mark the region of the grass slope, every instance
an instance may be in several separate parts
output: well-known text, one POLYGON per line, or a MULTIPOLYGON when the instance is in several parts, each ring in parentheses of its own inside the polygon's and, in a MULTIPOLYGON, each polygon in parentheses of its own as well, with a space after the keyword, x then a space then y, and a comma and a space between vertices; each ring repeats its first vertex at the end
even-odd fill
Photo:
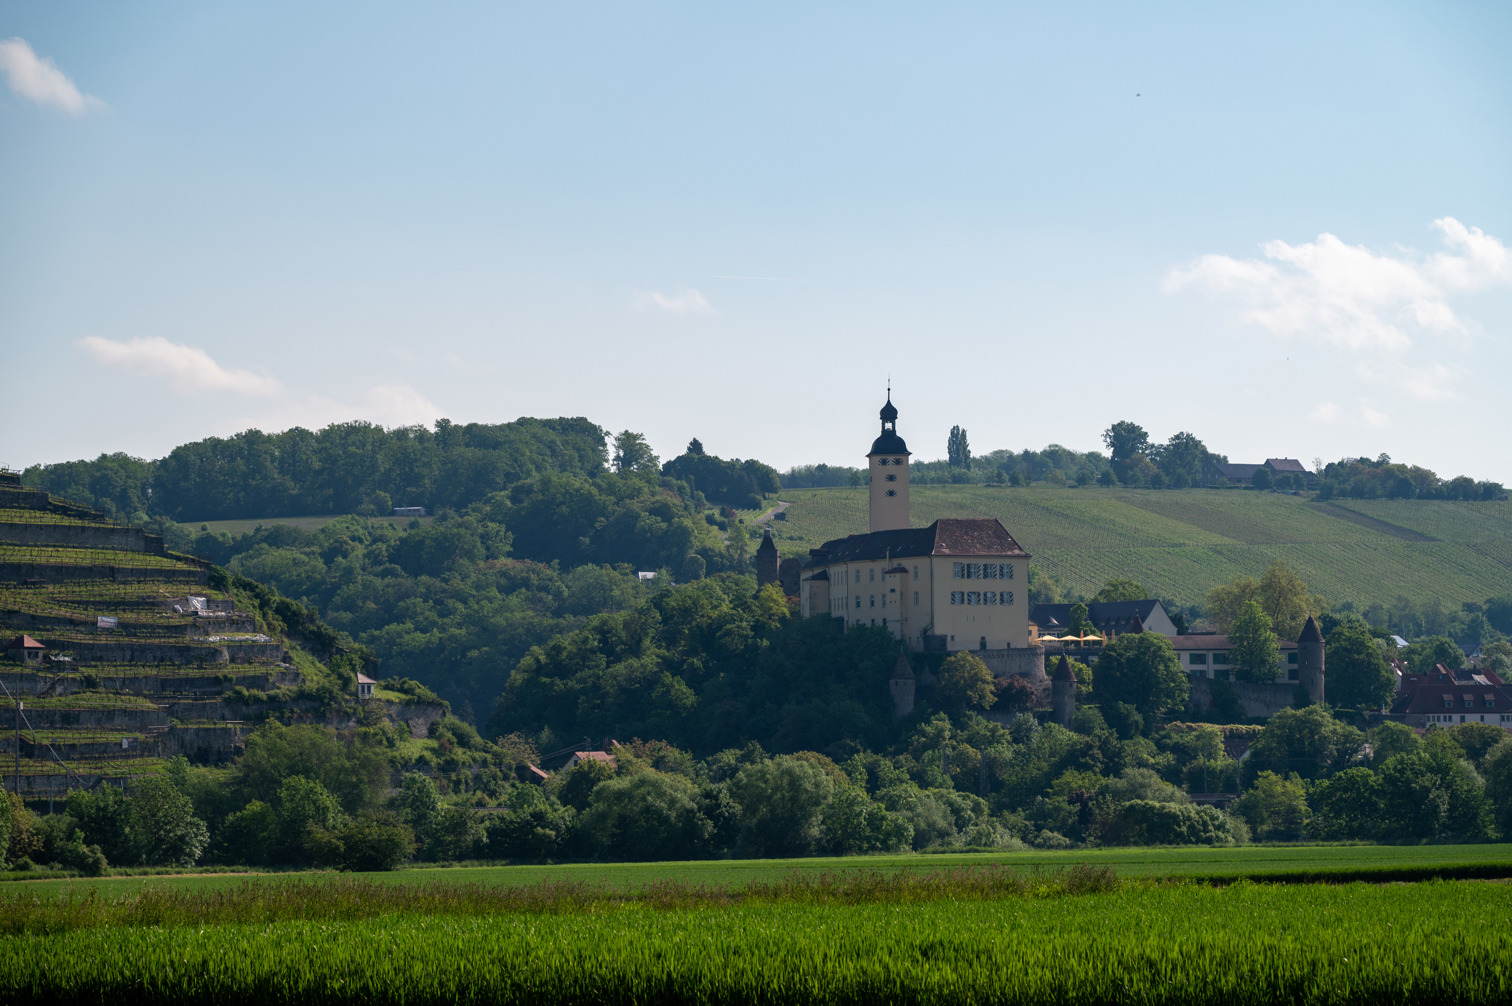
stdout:
MULTIPOLYGON (((1157 595, 1183 603, 1199 603, 1210 588, 1241 574, 1257 576, 1273 561, 1281 558, 1299 570, 1313 590, 1335 602, 1388 603, 1401 594, 1418 601, 1436 597, 1449 606, 1506 592, 1512 581, 1512 502, 1468 503, 1398 500, 1314 502, 1300 497, 1251 491, 1022 488, 970 486, 922 486, 911 489, 911 522, 918 527, 942 517, 998 517, 1037 563, 1073 591, 1091 595, 1110 577, 1137 578, 1157 595)), ((827 540, 867 530, 867 492, 863 487, 785 491, 786 520, 770 522, 782 555, 801 555, 827 540)))

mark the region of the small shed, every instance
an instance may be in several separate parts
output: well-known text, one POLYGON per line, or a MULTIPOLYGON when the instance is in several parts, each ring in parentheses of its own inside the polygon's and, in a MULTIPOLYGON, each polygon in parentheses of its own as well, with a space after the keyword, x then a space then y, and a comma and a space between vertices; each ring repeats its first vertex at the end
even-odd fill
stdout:
POLYGON ((608 764, 611 768, 616 766, 616 760, 613 756, 602 750, 594 751, 580 751, 574 752, 562 768, 565 771, 584 761, 598 761, 608 764))
POLYGON ((9 641, 6 645, 6 657, 28 664, 40 663, 46 647, 28 635, 22 634, 9 641))
POLYGON ((376 680, 369 677, 359 672, 357 675, 357 686, 359 699, 369 699, 373 698, 374 688, 377 683, 376 680))

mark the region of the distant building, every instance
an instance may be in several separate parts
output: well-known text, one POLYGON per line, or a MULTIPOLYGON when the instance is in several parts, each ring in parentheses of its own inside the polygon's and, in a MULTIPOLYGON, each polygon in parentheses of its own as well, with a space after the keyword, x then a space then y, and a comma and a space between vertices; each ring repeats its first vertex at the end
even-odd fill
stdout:
POLYGON ((374 689, 377 683, 375 680, 359 672, 357 675, 357 689, 359 699, 373 699, 374 689))
MULTIPOLYGON (((1174 635, 1171 639, 1185 670, 1194 676, 1220 681, 1232 681, 1232 668, 1229 661, 1229 640, 1226 635, 1202 633, 1186 635, 1174 635)), ((1300 681, 1298 642, 1280 639, 1280 681, 1296 682, 1300 681)))
POLYGON ((768 528, 764 533, 761 543, 756 554, 756 570, 758 588, 779 582, 779 555, 771 532, 768 528))
MULTIPOLYGON (((895 428, 898 412, 889 397, 880 413, 881 431, 867 455, 871 474, 869 532, 829 541, 811 551, 802 572, 800 599, 803 616, 828 615, 848 627, 882 627, 913 651, 1027 651, 1031 644, 1027 611, 1027 563, 1030 557, 996 518, 943 518, 923 528, 909 527, 909 450, 895 428)), ((1013 660, 988 660, 993 669, 1005 672, 1013 660)), ((1041 651, 1038 675, 1043 676, 1041 651)))
MULTIPOLYGON (((1177 628, 1160 601, 1151 599, 1136 601, 1108 602, 1092 602, 1087 604, 1089 622, 1103 635, 1133 631, 1136 619, 1144 630, 1171 637, 1177 636, 1177 628)), ((1031 607, 1029 616, 1041 635, 1056 635, 1070 626, 1072 604, 1038 604, 1031 607)))
POLYGON ((1479 723, 1496 726, 1512 733, 1512 693, 1497 674, 1488 670, 1471 670, 1455 671, 1440 663, 1427 675, 1406 674, 1401 678, 1397 695, 1391 709, 1391 717, 1413 727, 1422 728, 1432 725, 1447 726, 1468 723, 1479 723))
POLYGON ((614 768, 617 763, 613 755, 601 750, 573 752, 563 767, 563 772, 585 761, 596 761, 604 763, 614 768))
POLYGON ((6 645, 5 653, 8 658, 26 664, 41 663, 43 654, 46 649, 45 645, 39 642, 28 635, 22 634, 9 641, 6 645))
POLYGON ((395 507, 393 510, 393 516, 398 517, 423 517, 427 515, 426 508, 422 507, 395 507))
POLYGON ((1311 485, 1318 480, 1318 475, 1308 470, 1299 460, 1287 458, 1271 458, 1260 464, 1240 463, 1225 463, 1209 465, 1204 473, 1204 480, 1208 485, 1251 486, 1256 472, 1264 468, 1273 479, 1281 475, 1295 475, 1306 485, 1311 485))

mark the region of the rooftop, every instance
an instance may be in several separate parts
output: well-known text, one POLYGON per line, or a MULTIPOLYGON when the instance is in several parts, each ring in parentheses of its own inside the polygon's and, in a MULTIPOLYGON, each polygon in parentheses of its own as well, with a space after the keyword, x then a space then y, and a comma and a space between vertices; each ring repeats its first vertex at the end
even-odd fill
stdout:
POLYGON ((828 541, 810 553, 812 567, 842 562, 870 561, 917 556, 960 556, 1029 557, 996 518, 941 518, 927 527, 877 531, 828 541))

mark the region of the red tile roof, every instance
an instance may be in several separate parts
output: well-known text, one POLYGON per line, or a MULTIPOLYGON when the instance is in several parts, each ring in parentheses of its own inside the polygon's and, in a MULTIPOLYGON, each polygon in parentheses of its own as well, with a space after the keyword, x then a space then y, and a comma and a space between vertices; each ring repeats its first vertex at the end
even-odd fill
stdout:
POLYGON ((7 645, 7 649, 46 649, 45 645, 40 643, 28 635, 24 634, 15 637, 7 645))

